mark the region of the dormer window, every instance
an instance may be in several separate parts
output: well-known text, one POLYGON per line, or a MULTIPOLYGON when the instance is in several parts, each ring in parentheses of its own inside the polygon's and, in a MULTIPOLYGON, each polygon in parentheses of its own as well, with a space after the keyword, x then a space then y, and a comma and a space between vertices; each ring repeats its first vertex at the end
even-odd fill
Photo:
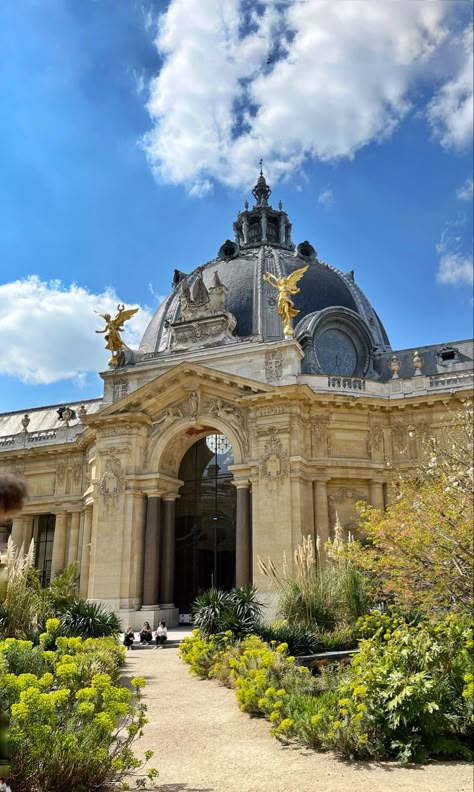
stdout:
POLYGON ((453 362, 458 360, 458 349, 451 347, 444 347, 437 352, 438 362, 443 363, 453 362))

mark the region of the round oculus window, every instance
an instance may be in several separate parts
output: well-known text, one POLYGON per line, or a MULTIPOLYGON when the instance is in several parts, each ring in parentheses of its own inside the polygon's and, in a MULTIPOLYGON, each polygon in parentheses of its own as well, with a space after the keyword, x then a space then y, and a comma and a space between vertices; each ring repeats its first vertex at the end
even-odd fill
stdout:
POLYGON ((344 332, 336 328, 331 328, 322 332, 315 340, 315 350, 320 367, 322 372, 328 374, 337 374, 345 376, 352 376, 356 370, 358 359, 357 351, 355 346, 350 337, 344 332))

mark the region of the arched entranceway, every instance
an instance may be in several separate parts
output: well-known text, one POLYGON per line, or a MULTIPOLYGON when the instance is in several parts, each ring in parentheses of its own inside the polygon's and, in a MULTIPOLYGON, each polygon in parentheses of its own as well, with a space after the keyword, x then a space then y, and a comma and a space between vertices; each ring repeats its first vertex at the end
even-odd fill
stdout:
POLYGON ((232 483, 233 476, 228 467, 234 463, 232 447, 223 434, 211 434, 195 443, 188 449, 181 462, 178 477, 183 482, 176 505, 175 528, 175 555, 174 602, 181 612, 189 612, 190 606, 198 593, 213 586, 226 590, 235 586, 236 532, 236 515, 237 493, 232 483))

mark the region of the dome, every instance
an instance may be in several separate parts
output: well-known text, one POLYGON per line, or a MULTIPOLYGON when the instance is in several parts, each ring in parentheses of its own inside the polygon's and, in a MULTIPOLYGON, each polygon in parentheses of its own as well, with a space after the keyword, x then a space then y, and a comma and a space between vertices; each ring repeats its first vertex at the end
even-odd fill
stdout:
MULTIPOLYGON (((173 351, 176 346, 176 329, 199 317, 220 312, 232 317, 225 336, 226 343, 248 340, 267 342, 283 339, 282 323, 277 312, 277 291, 261 277, 267 272, 279 277, 285 277, 307 264, 308 268, 299 284, 300 291, 293 299, 299 313, 296 319, 295 336, 298 340, 306 338, 309 328, 318 323, 318 317, 324 314, 326 325, 328 321, 327 310, 332 309, 333 325, 339 315, 341 322, 350 322, 349 334, 358 325, 372 352, 390 350, 389 340, 382 324, 367 298, 355 282, 353 272, 343 273, 318 258, 316 251, 309 241, 305 241, 295 246, 291 238, 291 224, 280 202, 276 211, 267 203, 271 192, 261 171, 253 193, 257 203, 250 209, 247 200, 234 225, 234 240, 227 239, 222 244, 216 257, 188 274, 175 270, 173 289, 153 317, 142 339, 139 353, 154 355, 173 351), (190 305, 193 310, 187 314, 186 310, 190 305), (205 302, 213 299, 214 305, 205 302), (204 310, 199 313, 200 304, 204 310)), ((203 333, 202 347, 222 344, 222 338, 203 333)), ((196 337, 192 348, 196 348, 196 337)))

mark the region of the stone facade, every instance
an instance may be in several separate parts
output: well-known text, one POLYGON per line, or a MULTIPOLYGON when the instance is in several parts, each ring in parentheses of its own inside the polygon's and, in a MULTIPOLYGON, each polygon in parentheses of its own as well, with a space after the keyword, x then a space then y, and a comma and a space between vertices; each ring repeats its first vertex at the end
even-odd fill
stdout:
MULTIPOLYGON (((73 415, 66 423, 57 407, 34 410, 0 416, 0 472, 13 472, 26 479, 30 495, 25 511, 12 522, 11 533, 17 545, 36 538, 47 556, 45 525, 51 526, 50 574, 77 560, 80 595, 104 603, 135 627, 164 618, 172 625, 179 618, 174 599, 176 577, 189 572, 175 565, 175 514, 183 483, 179 476, 183 456, 198 441, 213 434, 224 435, 232 447, 233 459, 230 470, 235 488, 235 584, 255 580, 264 595, 269 585, 259 572, 258 557, 270 557, 278 567, 285 554, 290 564, 294 550, 305 535, 325 541, 331 535, 337 514, 344 529, 355 531, 355 502, 361 499, 383 509, 390 495, 388 462, 409 464, 423 453, 422 438, 438 432, 473 389, 472 344, 455 341, 436 354, 432 348, 415 350, 431 364, 421 369, 410 349, 397 354, 402 366, 389 369, 393 353, 387 339, 380 342, 379 355, 385 355, 386 376, 380 376, 380 361, 360 355, 354 374, 337 370, 337 354, 347 362, 373 333, 368 323, 372 310, 366 298, 359 314, 345 307, 340 326, 335 323, 337 304, 319 322, 309 312, 294 340, 266 339, 262 333, 238 337, 234 313, 226 308, 228 284, 217 274, 212 261, 213 285, 206 288, 201 267, 193 289, 182 288, 183 273, 176 275, 176 306, 180 296, 184 310, 167 327, 169 346, 163 349, 163 308, 145 338, 156 338, 156 349, 144 345, 140 354, 128 350, 118 369, 103 372, 104 398, 80 405, 69 405, 73 415), (209 335, 200 336, 200 328, 216 327, 217 343, 208 345, 209 335), (354 353, 339 334, 354 328, 354 353), (325 335, 335 345, 326 357, 320 346, 325 335), (335 360, 335 367, 320 371, 320 359, 335 360), (315 325, 316 340, 308 359, 308 344, 315 325)), ((236 225, 236 243, 226 241, 219 252, 226 262, 235 257, 239 243, 248 257, 254 251, 257 265, 261 251, 269 248, 269 240, 249 236, 254 218, 248 208, 236 225)), ((293 251, 287 215, 271 210, 268 222, 275 222, 275 248, 293 251)), ((273 327, 275 305, 264 306, 268 320, 258 316, 249 321, 256 327, 273 327)), ((254 294, 254 310, 261 310, 262 294, 254 294)), ((265 211, 268 205, 256 203, 255 212, 265 211)), ((169 307, 175 298, 172 294, 164 305, 169 307)), ((310 256, 316 251, 305 241, 310 256)))

